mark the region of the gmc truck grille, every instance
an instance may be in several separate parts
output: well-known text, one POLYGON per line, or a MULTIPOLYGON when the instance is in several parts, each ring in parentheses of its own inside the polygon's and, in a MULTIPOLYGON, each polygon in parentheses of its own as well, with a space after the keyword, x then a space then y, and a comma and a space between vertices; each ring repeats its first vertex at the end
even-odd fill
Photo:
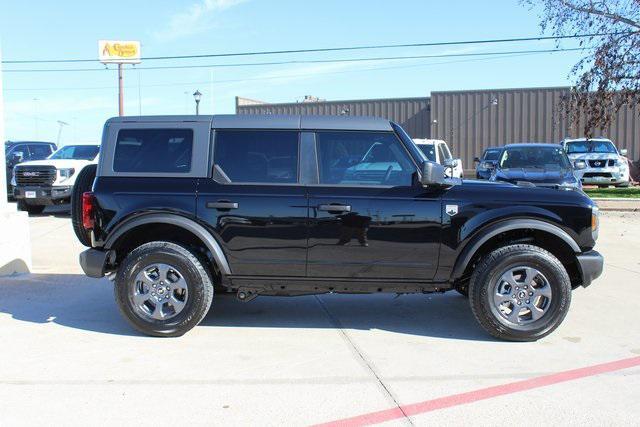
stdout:
POLYGON ((52 166, 17 166, 15 172, 17 186, 29 186, 50 185, 56 180, 56 168, 52 166))

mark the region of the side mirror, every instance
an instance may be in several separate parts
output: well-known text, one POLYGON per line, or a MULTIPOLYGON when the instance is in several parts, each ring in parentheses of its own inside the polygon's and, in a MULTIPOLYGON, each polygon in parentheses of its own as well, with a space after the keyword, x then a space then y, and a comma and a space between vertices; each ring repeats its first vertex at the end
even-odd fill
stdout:
POLYGON ((444 185, 445 179, 445 168, 441 165, 435 162, 425 161, 422 165, 422 175, 420 183, 424 186, 439 186, 444 185))
POLYGON ((444 165, 445 167, 454 168, 458 165, 458 159, 455 159, 451 158, 445 160, 444 165))
POLYGON ((481 167, 488 170, 492 170, 495 169, 496 166, 494 162, 490 161, 486 161, 481 164, 481 167))
POLYGON ((480 159, 478 157, 474 157, 474 160, 472 160, 476 163, 480 163, 480 159))
POLYGON ((585 161, 583 160, 578 160, 574 162, 574 168, 577 170, 582 170, 587 168, 587 165, 585 161))
POLYGON ((621 153, 619 154, 626 157, 628 152, 628 150, 626 149, 621 149, 619 153, 621 153))
POLYGON ((24 157, 24 153, 20 151, 16 151, 18 152, 14 152, 12 156, 11 161, 14 165, 23 161, 24 157))

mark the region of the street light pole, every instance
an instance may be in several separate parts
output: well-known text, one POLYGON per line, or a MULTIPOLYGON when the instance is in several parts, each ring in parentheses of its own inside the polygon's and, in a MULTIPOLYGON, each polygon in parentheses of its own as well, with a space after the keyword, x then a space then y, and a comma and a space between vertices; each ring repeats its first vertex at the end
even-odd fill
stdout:
POLYGON ((119 116, 124 116, 123 95, 124 88, 123 85, 123 65, 122 63, 118 63, 118 76, 119 98, 119 116))
POLYGON ((195 90, 197 91, 193 93, 193 95, 196 105, 196 115, 199 115, 199 105, 202 97, 202 93, 199 92, 199 90, 195 90))

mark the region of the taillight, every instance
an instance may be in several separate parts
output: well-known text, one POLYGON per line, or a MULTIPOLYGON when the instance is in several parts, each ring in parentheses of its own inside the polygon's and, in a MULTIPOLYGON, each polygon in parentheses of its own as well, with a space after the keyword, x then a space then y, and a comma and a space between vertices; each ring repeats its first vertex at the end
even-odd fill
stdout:
POLYGON ((84 229, 89 230, 93 229, 95 224, 94 216, 95 208, 95 198, 93 192, 85 192, 82 196, 82 221, 84 229))

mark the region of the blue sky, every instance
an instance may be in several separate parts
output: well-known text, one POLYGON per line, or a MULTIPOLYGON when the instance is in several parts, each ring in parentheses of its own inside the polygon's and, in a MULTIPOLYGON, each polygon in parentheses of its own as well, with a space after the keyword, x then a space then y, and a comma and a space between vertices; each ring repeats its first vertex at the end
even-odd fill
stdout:
MULTIPOLYGON (((196 0, 117 1, 102 2, 65 0, 56 2, 0 0, 0 36, 3 60, 78 58, 97 58, 97 40, 102 39, 141 40, 143 56, 154 56, 384 44, 538 36, 540 32, 537 12, 524 7, 516 0, 403 1, 359 0, 286 1, 282 0, 196 0)), ((197 88, 204 94, 200 113, 233 113, 235 95, 271 102, 294 102, 309 94, 331 100, 415 96, 427 96, 431 91, 446 90, 567 85, 570 68, 580 59, 577 51, 474 60, 454 58, 348 63, 305 64, 251 67, 145 70, 127 69, 125 73, 125 114, 191 114, 194 109, 192 94, 197 88)), ((23 68, 101 68, 97 63, 62 65, 4 65, 5 138, 56 140, 59 119, 70 124, 63 129, 61 143, 99 141, 102 125, 107 118, 117 114, 117 88, 116 71, 36 73, 15 73, 8 70, 23 68)), ((359 58, 375 56, 467 53, 554 48, 554 41, 507 44, 410 48, 382 50, 191 60, 179 64, 217 64, 274 60, 359 58)), ((174 61, 144 61, 139 67, 178 64, 174 61)), ((561 47, 574 47, 576 42, 565 41, 561 47)))

